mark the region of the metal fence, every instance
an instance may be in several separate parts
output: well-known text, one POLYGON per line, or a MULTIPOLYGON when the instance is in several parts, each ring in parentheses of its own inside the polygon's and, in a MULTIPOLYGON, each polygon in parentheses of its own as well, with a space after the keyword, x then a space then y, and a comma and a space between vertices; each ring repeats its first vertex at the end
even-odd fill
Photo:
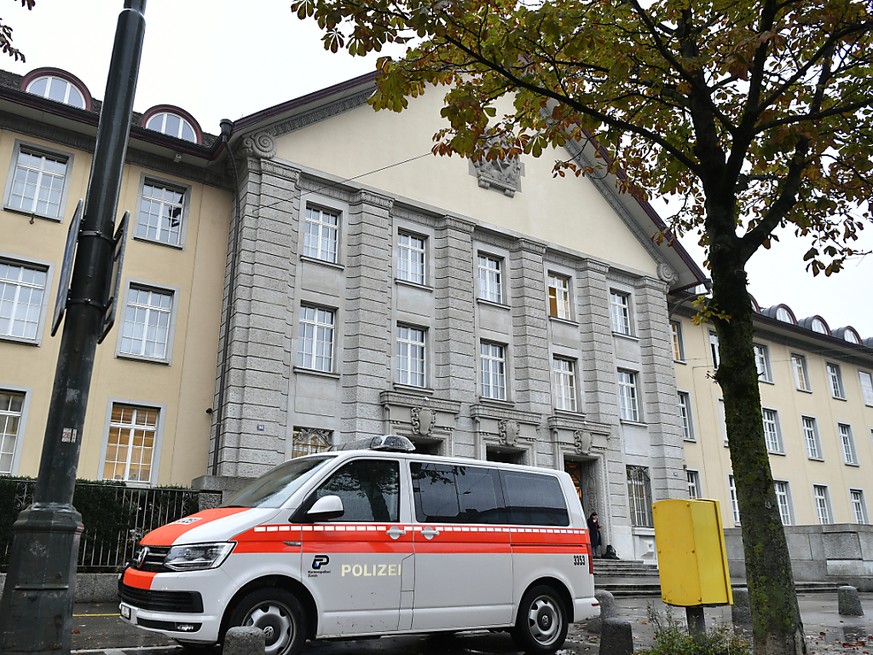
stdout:
MULTIPOLYGON (((78 568, 85 571, 107 571, 120 570, 133 556, 136 545, 146 532, 199 510, 200 492, 181 488, 131 488, 123 485, 77 482, 74 498, 74 506, 81 514, 85 529, 80 540, 78 568)), ((33 501, 34 480, 19 480, 15 485, 11 516, 0 516, 0 523, 9 524, 0 527, 0 541, 0 570, 6 570, 11 544, 11 526, 21 510, 29 506, 33 501)))

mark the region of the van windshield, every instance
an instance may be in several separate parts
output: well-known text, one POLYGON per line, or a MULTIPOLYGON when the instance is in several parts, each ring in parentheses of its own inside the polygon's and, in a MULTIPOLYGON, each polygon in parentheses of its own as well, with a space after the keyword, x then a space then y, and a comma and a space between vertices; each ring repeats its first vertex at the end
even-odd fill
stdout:
POLYGON ((335 455, 326 455, 293 459, 281 464, 246 486, 239 494, 223 506, 227 507, 280 508, 291 496, 300 487, 328 462, 334 459, 335 455))

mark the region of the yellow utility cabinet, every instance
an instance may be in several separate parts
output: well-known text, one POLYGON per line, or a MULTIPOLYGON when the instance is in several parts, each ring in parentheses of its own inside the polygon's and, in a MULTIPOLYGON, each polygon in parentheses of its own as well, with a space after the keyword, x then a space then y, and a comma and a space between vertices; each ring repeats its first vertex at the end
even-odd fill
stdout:
POLYGON ((732 604, 732 595, 721 515, 718 501, 705 499, 688 500, 672 499, 653 503, 654 524, 657 547, 662 599, 667 604, 684 607, 732 604))

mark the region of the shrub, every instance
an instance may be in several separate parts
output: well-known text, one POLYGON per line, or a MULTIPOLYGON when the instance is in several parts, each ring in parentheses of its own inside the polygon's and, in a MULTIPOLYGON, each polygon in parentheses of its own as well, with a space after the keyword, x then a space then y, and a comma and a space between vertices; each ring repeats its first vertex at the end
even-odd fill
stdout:
POLYGON ((652 648, 639 652, 648 655, 748 655, 752 652, 750 642, 742 636, 733 632, 730 626, 721 625, 708 629, 705 634, 696 636, 689 633, 686 625, 678 620, 669 609, 663 613, 658 612, 649 606, 649 620, 654 629, 654 644, 652 648))

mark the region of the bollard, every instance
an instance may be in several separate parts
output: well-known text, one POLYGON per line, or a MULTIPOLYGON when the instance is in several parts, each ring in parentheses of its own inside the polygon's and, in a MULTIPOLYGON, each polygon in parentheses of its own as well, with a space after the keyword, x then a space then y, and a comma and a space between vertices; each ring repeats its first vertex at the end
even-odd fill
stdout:
POLYGON ((735 588, 733 591, 733 603, 731 611, 733 627, 749 632, 751 632, 752 624, 752 620, 748 588, 735 588))
POLYGON ((225 636, 224 643, 222 651, 223 655, 264 655, 265 651, 265 638, 264 633, 261 629, 253 627, 233 627, 228 630, 225 636))
POLYGON ((599 649, 599 655, 630 655, 634 652, 632 629, 631 622, 615 618, 609 618, 602 621, 602 630, 599 649))
POLYGON ((603 620, 616 617, 617 613, 614 597, 612 593, 606 590, 597 590, 594 595, 600 604, 600 615, 588 621, 586 625, 587 632, 598 633, 601 631, 603 620))
POLYGON ((864 612, 860 600, 858 593, 857 588, 848 585, 838 587, 838 611, 841 616, 863 616, 864 612))

